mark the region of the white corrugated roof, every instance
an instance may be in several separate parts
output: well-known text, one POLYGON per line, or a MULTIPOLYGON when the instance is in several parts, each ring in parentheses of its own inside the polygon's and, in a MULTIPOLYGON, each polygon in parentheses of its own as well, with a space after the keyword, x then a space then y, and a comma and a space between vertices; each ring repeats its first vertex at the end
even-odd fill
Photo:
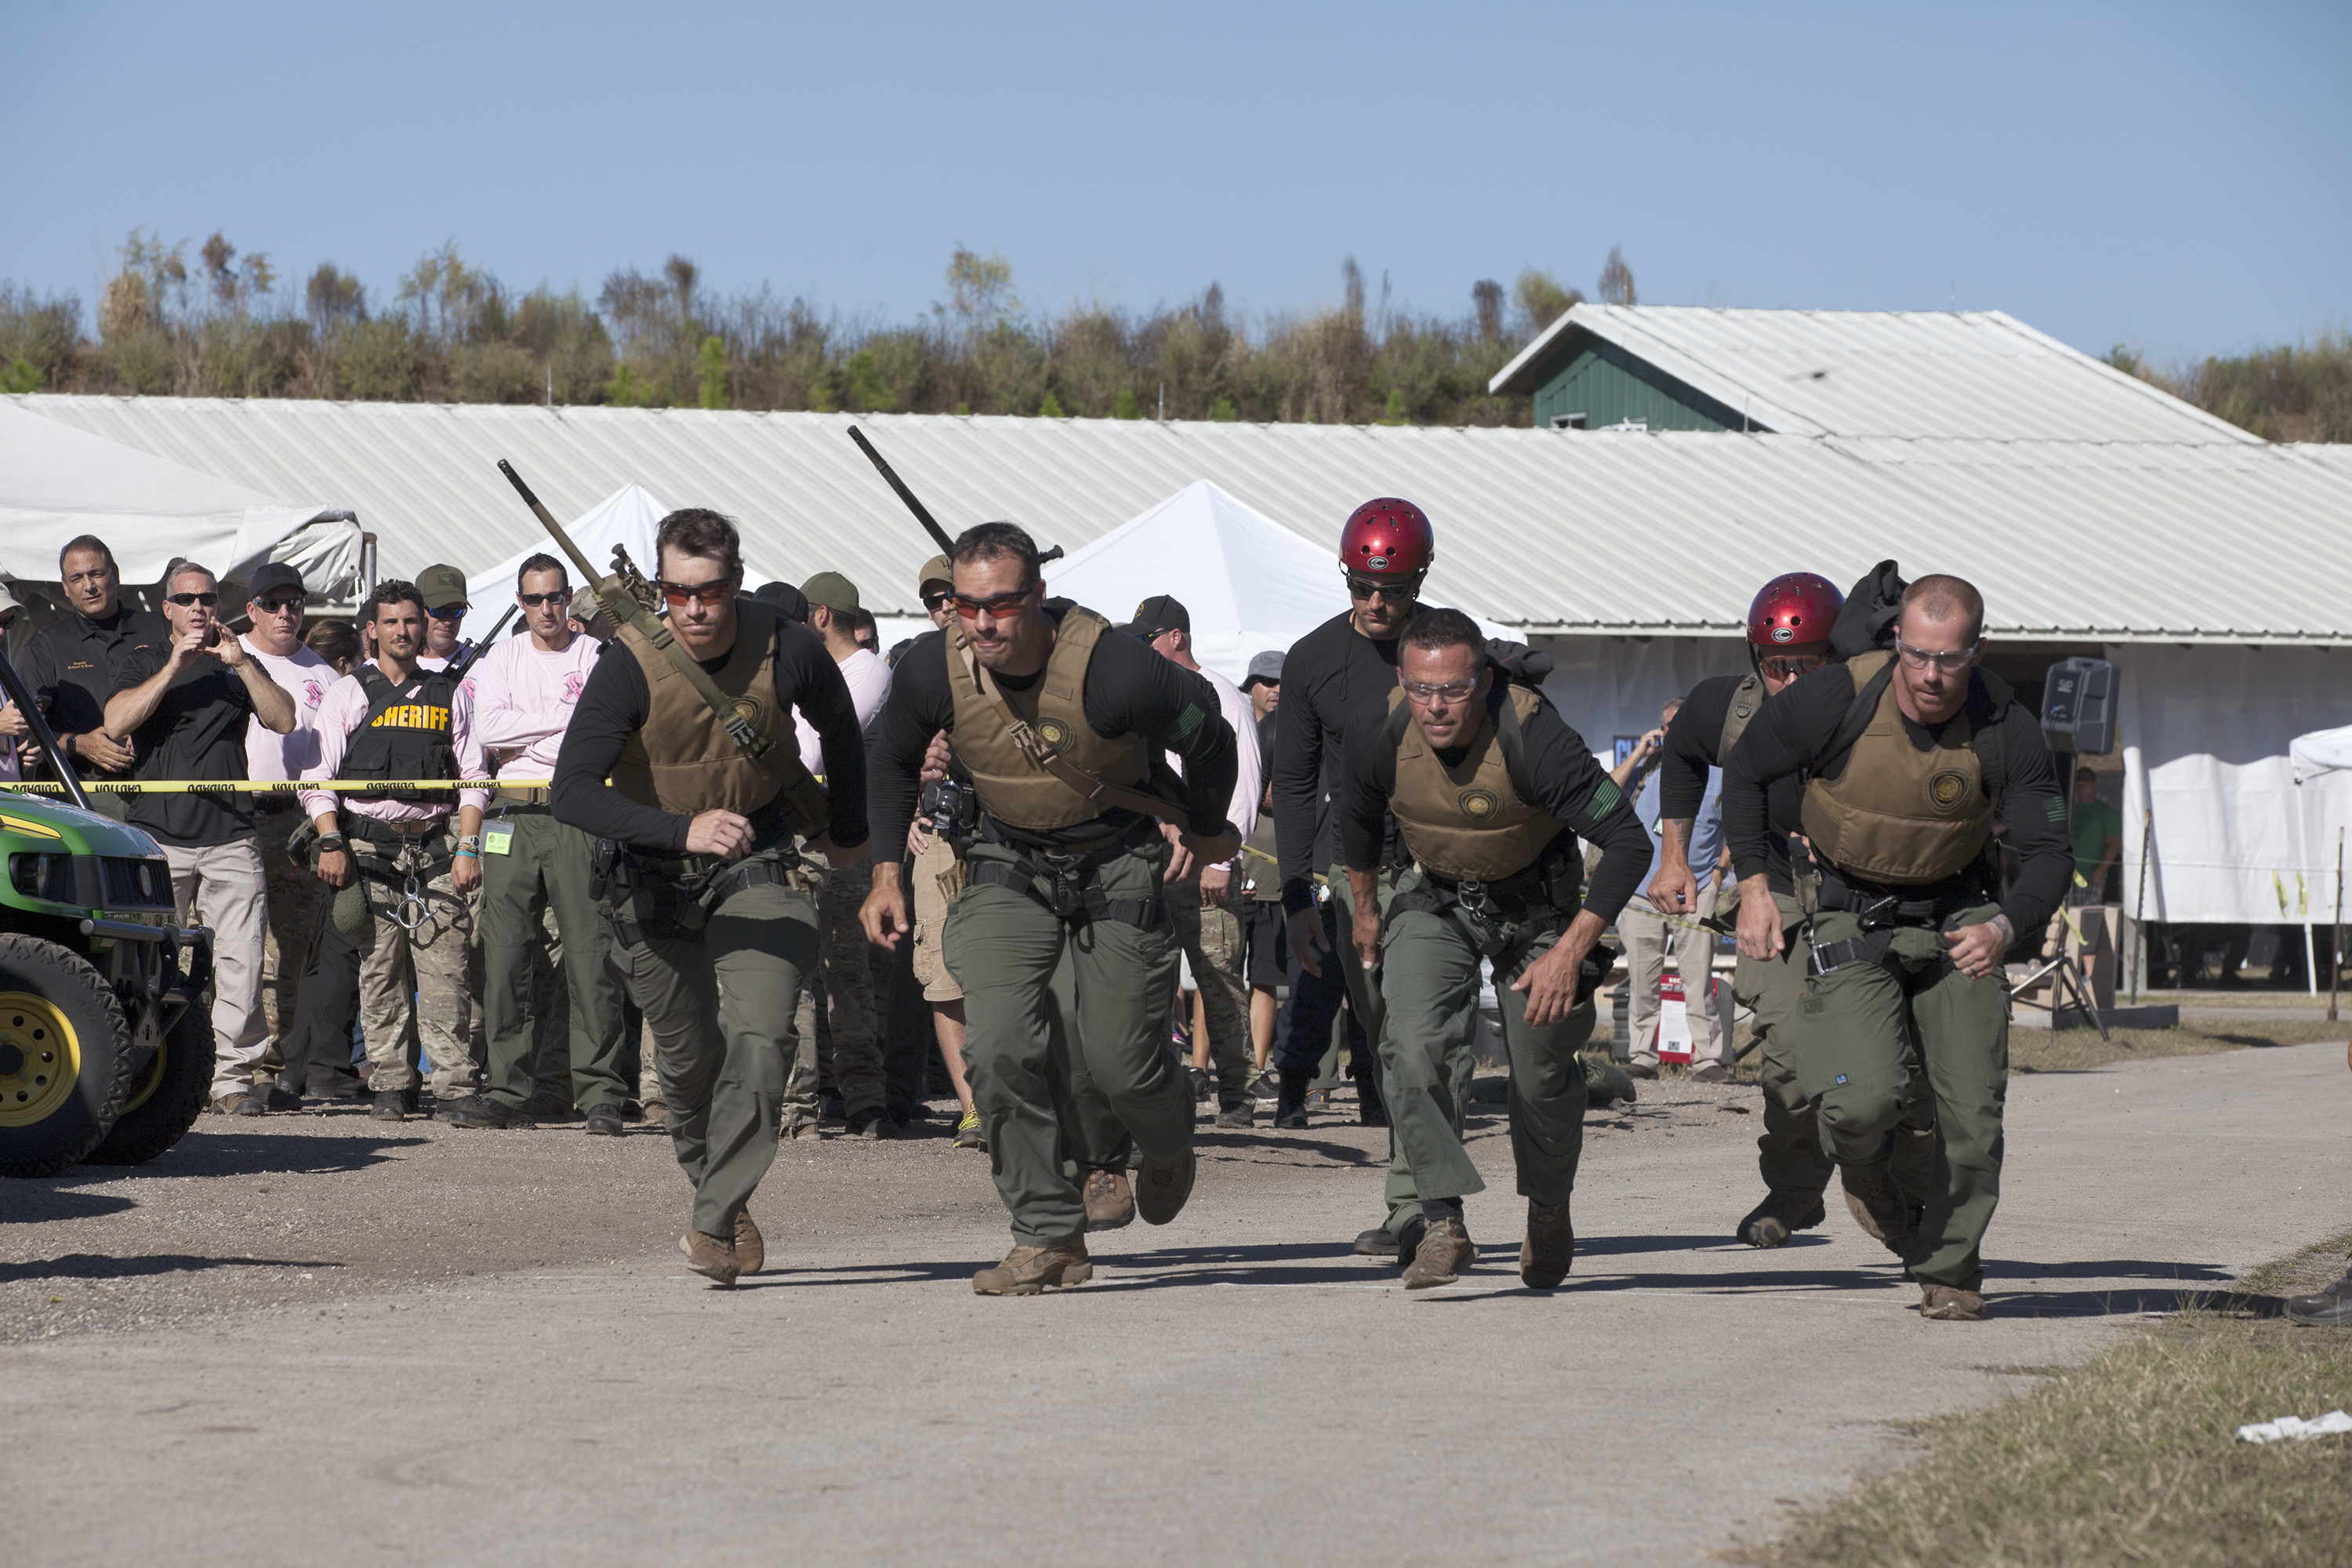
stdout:
MULTIPOLYGON (((845 572, 877 614, 915 614, 914 573, 934 549, 845 435, 858 422, 950 531, 1004 516, 1073 551, 1202 479, 1321 545, 1361 500, 1401 493, 1426 507, 1439 531, 1433 595, 1528 631, 1720 635, 1738 629, 1757 584, 1785 570, 1813 569, 1844 584, 1890 555, 1910 572, 1955 571, 1981 586, 1996 632, 2073 639, 2352 642, 2352 465, 2258 441, 2153 443, 1892 439, 970 417, 28 396, 23 406, 263 489, 350 506, 378 536, 383 571, 407 574, 439 559, 472 571, 534 540, 535 526, 494 467, 509 457, 558 516, 572 516, 629 481, 675 505, 712 505, 742 521, 751 560, 797 582, 823 568, 845 572)), ((1190 563, 1171 560, 1167 585, 1181 595, 1190 563)))
POLYGON ((1869 312, 1614 306, 1585 302, 1573 307, 1491 380, 1491 391, 1531 391, 1534 369, 1571 332, 1589 333, 1682 381, 1765 431, 1785 434, 1868 437, 2245 444, 2259 438, 2040 332, 2003 312, 1869 312))

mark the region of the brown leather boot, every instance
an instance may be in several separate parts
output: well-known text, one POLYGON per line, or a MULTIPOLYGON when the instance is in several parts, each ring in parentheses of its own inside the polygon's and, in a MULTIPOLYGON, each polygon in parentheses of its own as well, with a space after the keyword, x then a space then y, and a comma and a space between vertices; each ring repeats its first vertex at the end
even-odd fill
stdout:
POLYGON ((1125 1171, 1111 1166, 1095 1166, 1087 1168, 1081 1193, 1087 1217, 1086 1228, 1088 1233, 1119 1228, 1130 1223, 1135 1216, 1136 1202, 1125 1171))
POLYGON ((1784 1246, 1792 1233, 1817 1226, 1825 1218, 1825 1208, 1819 1193, 1772 1193, 1738 1224, 1735 1238, 1754 1247, 1771 1248, 1784 1246))
POLYGON ((732 1238, 713 1236, 690 1228, 679 1240, 679 1249, 687 1258, 689 1268, 724 1286, 732 1287, 740 1271, 732 1238))
POLYGON ((1530 1200, 1528 1206, 1528 1227, 1519 1256, 1519 1269, 1523 1281, 1529 1289, 1549 1289, 1557 1288, 1570 1273, 1574 1254, 1574 1238, 1568 1199, 1550 1205, 1530 1200))
POLYGON ((1452 1283, 1475 1259, 1476 1252, 1462 1219, 1451 1217, 1430 1222, 1402 1279, 1406 1289, 1422 1289, 1452 1283))
POLYGON ((764 1263, 764 1246, 761 1235, 747 1210, 739 1212, 734 1233, 734 1251, 739 1277, 759 1273, 764 1263))
POLYGON ((1084 1284, 1091 1278, 1092 1268, 1082 1235, 1051 1247, 1015 1246, 1000 1265, 979 1271, 972 1279, 975 1294, 1001 1296, 1040 1295, 1048 1286, 1066 1288, 1084 1284))
POLYGON ((1160 1226, 1169 1223, 1181 1211, 1193 1187, 1196 1167, 1194 1152, 1188 1147, 1177 1163, 1162 1167, 1146 1163, 1141 1170, 1140 1190, 1136 1198, 1137 1210, 1148 1225, 1160 1226))
POLYGON ((1906 1210, 1900 1192, 1891 1175, 1888 1162, 1883 1159, 1866 1163, 1842 1163, 1838 1169, 1845 1203, 1856 1223, 1865 1233, 1899 1256, 1911 1233, 1906 1210))
POLYGON ((1954 1287, 1929 1284, 1924 1286, 1919 1315, 1926 1321, 1972 1321, 1984 1320, 1988 1314, 1987 1305, 1980 1293, 1954 1287))

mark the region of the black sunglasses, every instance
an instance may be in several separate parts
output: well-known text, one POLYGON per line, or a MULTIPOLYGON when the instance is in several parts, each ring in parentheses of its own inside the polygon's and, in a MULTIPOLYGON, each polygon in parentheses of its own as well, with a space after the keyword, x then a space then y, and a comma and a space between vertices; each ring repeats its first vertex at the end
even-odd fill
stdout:
POLYGON ((568 590, 540 593, 519 593, 517 596, 520 603, 526 607, 536 608, 551 602, 568 603, 571 597, 568 590))
POLYGON ((1387 602, 1402 604, 1412 601, 1416 595, 1422 581, 1421 574, 1416 574, 1402 584, 1391 583, 1350 573, 1344 573, 1349 591, 1353 598, 1367 599, 1376 596, 1387 602))
POLYGON ((469 611, 469 604, 461 603, 457 605, 439 607, 427 607, 427 613, 431 617, 440 620, 449 620, 461 618, 469 611))
POLYGON ((170 603, 184 607, 196 605, 212 607, 218 604, 219 595, 215 592, 184 592, 173 594, 166 596, 170 603))
POLYGON ((303 608, 306 601, 302 595, 275 597, 257 602, 265 613, 280 614, 303 608))

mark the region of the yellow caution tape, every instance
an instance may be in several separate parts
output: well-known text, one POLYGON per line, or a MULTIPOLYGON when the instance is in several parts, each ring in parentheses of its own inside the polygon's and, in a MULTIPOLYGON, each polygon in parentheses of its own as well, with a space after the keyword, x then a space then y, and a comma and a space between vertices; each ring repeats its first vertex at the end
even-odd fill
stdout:
MULTIPOLYGON (((308 792, 352 793, 479 789, 488 791, 551 787, 551 780, 514 779, 479 780, 184 781, 130 781, 110 779, 83 782, 84 792, 124 795, 228 793, 285 794, 308 792)), ((0 782, 0 789, 63 796, 65 787, 57 782, 0 782)))

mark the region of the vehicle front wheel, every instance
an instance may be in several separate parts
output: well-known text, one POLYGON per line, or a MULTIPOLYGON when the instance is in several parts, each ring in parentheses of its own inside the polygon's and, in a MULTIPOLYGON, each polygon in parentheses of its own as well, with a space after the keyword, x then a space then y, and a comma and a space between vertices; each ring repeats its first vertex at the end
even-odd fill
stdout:
POLYGON ((0 1176, 35 1177, 55 1174, 85 1157, 110 1132, 129 1095, 131 1081, 128 1028, 120 1003, 105 978, 86 959, 59 944, 21 934, 0 935, 0 1176))
POLYGON ((132 1165, 146 1163, 169 1150, 190 1130, 208 1101, 215 1066, 215 1037, 200 996, 194 998, 167 1032, 147 1068, 136 1077, 121 1113, 100 1142, 83 1158, 86 1164, 132 1165))

